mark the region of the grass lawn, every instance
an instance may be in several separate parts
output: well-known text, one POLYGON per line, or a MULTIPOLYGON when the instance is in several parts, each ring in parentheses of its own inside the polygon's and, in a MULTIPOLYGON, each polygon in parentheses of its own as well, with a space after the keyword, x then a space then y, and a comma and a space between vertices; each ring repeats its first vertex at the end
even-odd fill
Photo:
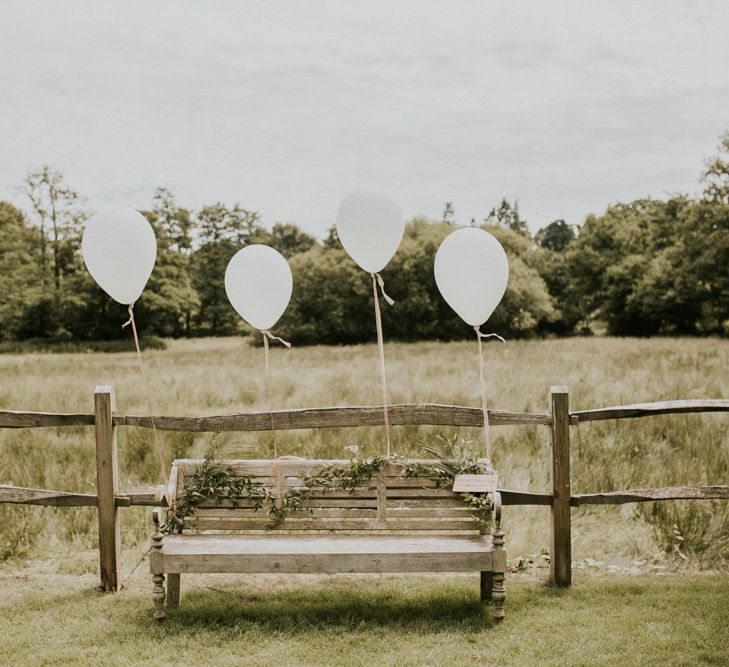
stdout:
POLYGON ((495 625, 489 609, 479 608, 477 575, 400 575, 254 577, 214 576, 183 577, 183 605, 160 626, 151 619, 151 583, 140 567, 123 592, 115 595, 96 593, 94 575, 0 574, 0 665, 278 665, 457 665, 480 664, 509 665, 729 665, 729 578, 710 575, 621 577, 579 575, 572 590, 554 590, 527 575, 507 577, 507 617, 503 624, 495 625))

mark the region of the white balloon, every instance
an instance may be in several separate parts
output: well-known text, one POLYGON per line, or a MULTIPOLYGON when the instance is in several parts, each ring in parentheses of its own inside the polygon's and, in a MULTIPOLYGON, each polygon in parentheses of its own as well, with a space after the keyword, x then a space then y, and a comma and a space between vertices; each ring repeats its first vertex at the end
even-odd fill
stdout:
POLYGON ((395 254, 402 240, 405 225, 402 211, 395 200, 381 188, 372 186, 352 191, 344 198, 339 207, 336 218, 336 227, 339 239, 345 249, 355 262, 370 273, 381 271, 395 254))
POLYGON ((465 322, 472 326, 480 326, 489 318, 503 297, 508 281, 509 269, 507 256, 500 242, 490 233, 480 228, 470 227, 457 230, 444 239, 436 253, 434 269, 436 284, 444 299, 465 322))
POLYGON ((98 208, 88 222, 83 234, 81 247, 83 259, 90 274, 103 290, 121 304, 132 304, 139 298, 147 283, 155 264, 157 247, 154 231, 145 217, 134 209, 124 206, 106 206, 98 208))
POLYGON ((283 314, 287 307, 292 293, 293 281, 291 270, 287 261, 278 251, 266 245, 254 244, 245 247, 237 252, 230 261, 227 267, 225 277, 225 289, 231 303, 240 316, 256 329, 267 330, 273 327, 283 314))

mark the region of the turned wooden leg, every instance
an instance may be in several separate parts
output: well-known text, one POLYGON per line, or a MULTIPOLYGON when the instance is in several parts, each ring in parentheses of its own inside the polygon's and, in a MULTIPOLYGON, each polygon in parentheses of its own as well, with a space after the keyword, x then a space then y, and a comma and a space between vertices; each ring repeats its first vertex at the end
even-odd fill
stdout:
POLYGON ((174 609, 178 607, 180 602, 180 573, 168 573, 167 578, 167 607, 170 609, 174 609))
POLYGON ((504 604, 505 596, 504 573, 493 573, 493 582, 492 599, 494 603, 494 618, 498 621, 502 621, 504 617, 504 604))
POLYGON ((154 586, 153 591, 153 599, 155 608, 154 617, 158 622, 162 622, 165 618, 166 615, 164 611, 165 591, 164 584, 165 578, 165 574, 154 574, 153 577, 154 586))
POLYGON ((482 603, 488 602, 492 600, 493 582, 493 573, 490 571, 482 571, 480 574, 480 599, 482 603))

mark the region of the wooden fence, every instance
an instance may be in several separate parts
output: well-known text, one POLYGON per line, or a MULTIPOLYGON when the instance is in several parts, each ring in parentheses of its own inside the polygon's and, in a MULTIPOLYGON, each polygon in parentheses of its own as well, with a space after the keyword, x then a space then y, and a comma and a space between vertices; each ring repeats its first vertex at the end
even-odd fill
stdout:
MULTIPOLYGON (((504 505, 551 505, 551 539, 550 580, 554 585, 567 586, 571 584, 571 508, 591 504, 601 505, 679 499, 729 499, 729 486, 694 486, 628 490, 603 493, 572 494, 570 486, 570 426, 597 420, 640 418, 656 415, 729 411, 729 400, 689 400, 627 405, 573 412, 569 411, 569 393, 566 387, 551 387, 549 413, 523 413, 489 410, 490 425, 538 425, 549 429, 551 434, 552 492, 547 495, 501 488, 504 505)), ((98 386, 94 395, 94 413, 50 413, 15 411, 0 411, 0 428, 23 428, 77 426, 95 426, 96 440, 97 495, 83 494, 0 485, 0 503, 69 507, 97 506, 98 512, 101 586, 108 591, 117 591, 121 586, 119 507, 167 505, 163 486, 133 493, 120 491, 117 455, 117 426, 153 427, 150 416, 116 416, 113 389, 107 386, 98 386)), ((378 426, 383 424, 382 407, 344 407, 274 411, 277 430, 367 426, 378 426)), ((266 431, 271 429, 271 418, 269 412, 251 412, 232 415, 203 417, 154 416, 154 424, 158 430, 197 432, 266 431)), ((390 424, 398 425, 480 426, 484 422, 481 408, 425 404, 397 404, 389 406, 390 424)))

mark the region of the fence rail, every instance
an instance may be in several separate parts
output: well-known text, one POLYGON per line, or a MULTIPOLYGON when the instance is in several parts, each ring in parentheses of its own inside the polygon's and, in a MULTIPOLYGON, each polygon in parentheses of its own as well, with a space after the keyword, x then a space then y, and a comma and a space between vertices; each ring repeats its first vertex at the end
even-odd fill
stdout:
MULTIPOLYGON (((371 426, 381 426, 383 422, 382 406, 338 407, 239 413, 232 415, 193 417, 116 415, 112 388, 101 386, 95 389, 95 413, 55 413, 1 410, 0 428, 95 426, 96 436, 97 494, 86 494, 0 485, 0 503, 61 507, 96 507, 99 518, 99 545, 102 588, 112 591, 119 589, 121 582, 119 571, 120 555, 119 508, 135 506, 166 506, 164 486, 128 492, 119 492, 116 429, 122 426, 155 427, 160 430, 195 432, 270 431, 273 423, 276 430, 371 426)), ((729 486, 685 486, 574 494, 570 487, 570 427, 585 422, 613 419, 629 419, 659 415, 729 411, 729 399, 667 401, 625 405, 569 412, 569 392, 563 387, 552 387, 550 393, 550 413, 537 413, 488 410, 492 426, 523 425, 546 426, 550 429, 552 458, 552 492, 547 494, 501 488, 503 505, 538 505, 551 507, 552 549, 550 563, 550 581, 558 585, 569 585, 571 581, 571 508, 586 505, 614 505, 626 503, 688 499, 705 500, 729 500, 729 486)), ((482 426, 484 414, 480 408, 431 404, 398 404, 388 406, 390 423, 396 425, 482 426)))

